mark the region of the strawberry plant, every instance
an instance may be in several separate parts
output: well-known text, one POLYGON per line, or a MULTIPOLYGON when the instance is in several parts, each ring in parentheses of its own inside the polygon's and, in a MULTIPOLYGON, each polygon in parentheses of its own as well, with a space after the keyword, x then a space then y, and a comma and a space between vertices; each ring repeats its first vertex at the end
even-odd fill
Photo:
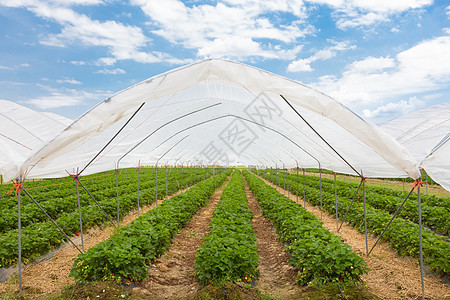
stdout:
POLYGON ((220 200, 213 214, 212 220, 209 232, 209 236, 205 237, 204 242, 197 251, 194 265, 195 269, 195 274, 199 281, 203 284, 223 285, 227 282, 234 282, 242 280, 245 282, 249 282, 258 276, 258 259, 256 241, 256 234, 254 233, 252 223, 253 215, 248 208, 248 201, 245 194, 245 186, 240 172, 235 171, 230 182, 223 192, 220 200))
MULTIPOLYGON (((386 231, 383 238, 399 255, 417 257, 419 256, 419 229, 417 224, 399 217, 397 217, 386 231)), ((434 233, 425 229, 422 234, 423 240, 423 247, 424 261, 431 271, 443 276, 447 276, 450 271, 450 244, 447 238, 434 233)), ((367 217, 367 227, 370 233, 379 236, 382 232, 392 217, 390 213, 384 210, 375 208, 367 201, 366 205, 367 217)), ((364 232, 364 214, 362 201, 355 201, 349 212, 345 220, 360 232, 364 232)), ((307 201, 313 205, 318 206, 320 203, 320 193, 318 181, 314 178, 308 178, 305 189, 307 201)), ((324 189, 322 193, 322 208, 332 215, 336 214, 335 213, 334 184, 331 192, 324 189)), ((345 214, 351 202, 352 194, 351 197, 338 196, 338 210, 340 217, 345 214)), ((287 180, 290 180, 290 191, 295 194, 296 192, 296 177, 292 176, 287 180)), ((303 196, 303 190, 299 190, 299 196, 303 196)), ((270 176, 266 179, 270 180, 270 176)))
POLYGON ((367 265, 362 258, 352 251, 350 246, 342 242, 339 237, 335 236, 323 227, 321 222, 313 215, 305 210, 301 205, 294 202, 280 193, 274 188, 268 186, 260 179, 248 172, 244 171, 245 176, 252 191, 256 197, 264 214, 273 224, 281 241, 289 245, 285 248, 291 255, 290 263, 298 269, 297 282, 301 285, 306 285, 311 282, 325 283, 342 281, 348 283, 361 282, 360 276, 368 272, 367 265))
POLYGON ((81 281, 98 280, 112 280, 129 283, 131 277, 135 280, 141 280, 147 276, 147 267, 169 247, 172 239, 182 226, 184 226, 197 210, 206 203, 217 187, 221 185, 231 170, 201 182, 189 190, 165 201, 161 204, 135 220, 129 225, 122 227, 119 232, 107 240, 96 245, 83 254, 79 255, 73 265, 70 275, 81 281))

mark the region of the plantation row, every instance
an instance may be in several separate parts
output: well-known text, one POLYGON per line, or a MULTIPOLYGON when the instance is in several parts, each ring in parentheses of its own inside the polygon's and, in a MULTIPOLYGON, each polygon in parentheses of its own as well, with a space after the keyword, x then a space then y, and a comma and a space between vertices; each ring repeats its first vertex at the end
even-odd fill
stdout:
MULTIPOLYGON (((217 187, 221 185, 232 170, 228 171, 198 184, 184 193, 169 199, 123 228, 108 240, 93 247, 84 254, 79 255, 72 268, 71 275, 80 281, 101 280, 112 280, 119 283, 128 284, 133 281, 141 280, 148 276, 148 266, 158 258, 169 247, 172 239, 180 228, 184 226, 200 207, 205 205, 217 187)), ((368 271, 363 259, 350 250, 349 246, 325 229, 317 218, 308 212, 300 205, 293 202, 252 174, 245 172, 245 176, 261 207, 265 216, 273 222, 281 241, 288 243, 286 249, 291 255, 290 263, 299 270, 297 281, 301 285, 306 285, 312 281, 322 283, 342 281, 349 282, 360 282, 360 276, 368 271)), ((194 265, 195 275, 201 283, 219 285, 229 282, 243 281, 248 283, 258 276, 258 259, 255 235, 252 224, 253 214, 249 211, 243 178, 239 172, 235 171, 214 212, 208 236, 197 251, 194 265)))
MULTIPOLYGON (((419 229, 417 224, 402 218, 395 218, 383 236, 383 240, 389 243, 392 248, 400 255, 409 255, 417 258, 419 254, 419 229)), ((428 265, 431 270, 442 276, 450 274, 450 245, 445 237, 437 235, 431 232, 423 232, 423 246, 424 262, 428 265)), ((380 235, 392 217, 388 212, 372 207, 367 200, 366 208, 367 212, 367 225, 368 231, 376 236, 380 235)), ((345 220, 360 232, 364 232, 364 214, 362 203, 355 201, 349 211, 345 220)), ((307 177, 305 181, 306 184, 305 189, 306 200, 313 205, 317 206, 320 205, 320 186, 318 181, 314 178, 307 177)), ((335 208, 334 185, 332 191, 323 189, 322 196, 322 201, 323 209, 332 215, 335 215, 335 208)), ((353 195, 350 197, 338 196, 338 212, 341 217, 345 215, 350 205, 353 195)), ((289 175, 286 183, 291 193, 296 194, 297 188, 297 179, 295 175, 289 175)), ((271 177, 269 173, 262 173, 264 178, 282 187, 285 185, 284 176, 280 176, 277 183, 277 177, 271 177)), ((299 191, 300 196, 304 195, 301 185, 299 191)))
POLYGON ((301 285, 305 285, 313 281, 320 283, 343 281, 348 282, 361 282, 360 275, 367 273, 367 266, 363 259, 350 250, 350 246, 342 242, 339 237, 335 236, 323 227, 321 222, 313 215, 305 210, 301 205, 294 202, 247 171, 243 171, 250 188, 256 197, 264 214, 273 224, 281 241, 289 244, 287 248, 291 256, 290 263, 298 269, 297 282, 301 285))
MULTIPOLYGON (((450 205, 450 199, 431 196, 421 195, 422 207, 422 222, 429 227, 444 235, 450 232, 450 205)), ((366 183, 366 202, 375 208, 385 210, 393 215, 408 194, 408 192, 400 192, 385 188, 375 187, 369 187, 366 183)), ((412 192, 399 214, 400 217, 413 222, 418 223, 418 195, 412 192)), ((337 180, 337 195, 352 199, 358 187, 358 184, 352 183, 347 183, 337 180)), ((322 186, 324 190, 334 191, 334 180, 325 178, 322 178, 322 186)), ((308 183, 320 184, 320 178, 313 176, 306 176, 308 183)), ((287 174, 290 180, 297 180, 296 174, 287 174)), ((279 175, 279 181, 282 181, 284 187, 284 174, 279 175)), ((362 188, 359 194, 362 199, 362 188)), ((302 183, 302 177, 298 180, 302 183)))
MULTIPOLYGON (((24 223, 22 230, 22 256, 25 263, 37 258, 41 255, 62 244, 65 238, 53 224, 45 219, 45 215, 39 210, 35 204, 27 202, 22 210, 22 219, 24 223)), ((41 189, 36 199, 48 212, 67 235, 78 235, 80 230, 79 225, 79 218, 76 199, 74 195, 75 191, 74 184, 67 185, 57 191, 59 197, 51 198, 56 191, 45 192, 41 189)), ((2 215, 4 215, 0 236, 0 267, 7 267, 16 263, 18 255, 18 242, 17 213, 13 208, 3 210, 2 215)), ((166 193, 172 194, 181 188, 181 180, 183 180, 183 186, 194 184, 212 173, 211 169, 206 170, 194 169, 191 174, 184 172, 184 180, 178 172, 176 182, 174 178, 176 173, 168 174, 166 187, 166 178, 162 176, 158 178, 158 199, 163 199, 166 193)), ((109 186, 108 182, 97 181, 94 187, 89 189, 105 212, 116 221, 117 211, 116 187, 109 186)), ((91 227, 100 225, 109 220, 97 205, 84 191, 80 190, 81 211, 84 231, 91 227)), ((119 199, 120 217, 137 208, 137 184, 133 177, 126 181, 126 176, 122 173, 120 177, 119 192, 119 199)), ((145 175, 140 177, 139 198, 144 200, 139 202, 139 207, 152 203, 156 200, 156 187, 155 172, 141 172, 145 175)), ((24 200, 29 198, 26 196, 21 196, 24 200)))
MULTIPOLYGON (((53 219, 57 219, 66 213, 74 211, 77 207, 76 192, 73 179, 69 184, 64 184, 60 189, 47 187, 39 190, 32 196, 46 211, 53 219)), ((204 170, 196 169, 189 172, 180 173, 181 169, 175 171, 170 168, 166 176, 159 176, 158 182, 159 192, 158 199, 167 193, 172 193, 182 188, 181 183, 185 187, 194 183, 206 176, 209 177, 213 173, 212 169, 206 169, 204 170)), ((149 168, 148 171, 141 172, 139 180, 139 196, 145 200, 142 204, 150 204, 156 196, 156 177, 154 168, 149 168)), ((0 218, 0 233, 17 228, 17 198, 13 192, 12 196, 5 201, 2 210, 2 218, 0 218)), ((116 184, 115 178, 112 185, 106 180, 98 181, 93 185, 87 183, 90 181, 81 181, 87 188, 97 201, 107 199, 113 199, 117 197, 116 184)), ((22 217, 22 228, 37 222, 46 221, 46 217, 39 209, 32 200, 27 197, 22 197, 22 203, 21 207, 22 217)), ((131 174, 120 172, 118 177, 119 189, 119 198, 137 197, 137 178, 131 174)), ((93 201, 80 185, 79 188, 79 194, 81 206, 93 204, 93 201)))
POLYGON ((129 225, 122 227, 119 232, 107 240, 96 245, 83 254, 79 255, 74 264, 70 275, 81 281, 100 280, 112 280, 123 283, 144 279, 148 276, 147 267, 168 248, 173 237, 191 218, 200 207, 205 205, 213 193, 225 180, 232 170, 227 171, 201 182, 187 191, 169 199, 135 220, 129 225))
POLYGON ((201 284, 207 284, 222 285, 228 282, 234 282, 242 280, 245 282, 250 281, 258 276, 258 259, 256 241, 256 236, 252 224, 253 214, 248 208, 248 201, 245 194, 245 187, 243 179, 239 171, 235 171, 230 182, 223 192, 220 200, 213 214, 211 226, 209 232, 209 236, 205 237, 204 242, 196 253, 195 264, 195 274, 201 284))

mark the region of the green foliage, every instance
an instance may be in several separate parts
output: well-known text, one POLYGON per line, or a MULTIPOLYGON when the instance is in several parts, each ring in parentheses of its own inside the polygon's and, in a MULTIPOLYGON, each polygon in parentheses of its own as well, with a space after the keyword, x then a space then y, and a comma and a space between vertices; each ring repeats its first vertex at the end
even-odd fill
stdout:
POLYGON ((231 171, 227 171, 202 182, 185 192, 169 199, 135 220, 129 225, 122 227, 119 232, 109 239, 94 246, 85 253, 78 256, 72 268, 70 276, 82 281, 99 280, 113 280, 117 282, 128 283, 132 281, 141 280, 147 276, 147 266, 164 252, 170 245, 171 240, 181 227, 185 225, 192 216, 200 207, 204 206, 215 190, 225 179, 231 171))
MULTIPOLYGON (((389 222, 392 217, 390 213, 394 207, 397 208, 403 199, 392 200, 392 195, 396 195, 405 196, 403 192, 398 192, 383 188, 367 188, 366 199, 366 211, 367 227, 370 233, 379 236, 389 222), (371 205, 375 202, 381 202, 375 205, 378 209, 371 205), (389 199, 385 201, 383 197, 389 199)), ((383 238, 398 254, 403 256, 407 255, 415 257, 419 256, 419 229, 418 224, 403 218, 397 217, 386 231, 383 238)), ((423 235, 423 251, 425 264, 434 272, 441 276, 447 276, 450 272, 450 244, 447 238, 434 233, 428 230, 424 230, 423 235)), ((345 215, 358 186, 338 182, 338 212, 341 217, 345 215)), ((364 215, 362 199, 360 195, 348 212, 346 219, 352 226, 361 232, 364 232, 364 215)), ((320 204, 320 186, 318 178, 311 176, 305 176, 305 188, 306 200, 310 203, 316 206, 320 204)), ((334 181, 332 186, 328 184, 323 178, 322 204, 323 209, 332 215, 335 215, 334 181)), ((288 176, 290 191, 296 195, 297 182, 296 175, 288 176)), ((423 198, 430 208, 437 197, 429 196, 423 198)), ((299 195, 303 196, 303 178, 300 178, 299 195)), ((441 209, 445 210, 446 204, 445 199, 441 199, 441 209)), ((409 205, 406 210, 414 211, 413 204, 409 205)), ((270 181, 271 177, 265 173, 265 178, 270 181)), ((411 195, 413 200, 418 195, 411 195)), ((280 184, 283 187, 283 177, 280 184)), ((276 184, 274 177, 272 181, 276 184)), ((417 216, 418 212, 416 209, 415 213, 417 216)), ((448 224, 448 218, 446 217, 446 221, 448 224)))
POLYGON ((301 206, 267 185, 260 179, 246 171, 243 172, 253 193, 254 193, 264 214, 273 224, 281 241, 287 243, 286 249, 291 255, 290 263, 298 269, 297 281, 301 285, 306 285, 313 280, 322 284, 339 281, 355 283, 361 281, 360 275, 367 273, 368 268, 363 259, 350 250, 350 246, 346 244, 323 227, 321 222, 313 215, 308 212, 301 206))
POLYGON ((197 252, 194 265, 195 269, 195 274, 199 281, 204 284, 223 285, 227 282, 234 282, 242 280, 245 282, 249 282, 258 276, 258 259, 256 241, 256 235, 253 230, 252 221, 253 215, 248 208, 248 201, 245 194, 245 188, 243 179, 239 171, 235 171, 230 182, 223 192, 220 200, 214 212, 210 229, 210 235, 205 238, 203 243, 197 252))
MULTIPOLYGON (((46 217, 28 197, 22 194, 23 205, 21 210, 22 220, 22 256, 25 263, 59 246, 64 242, 65 238, 50 221, 46 221, 46 217)), ((69 237, 79 235, 79 218, 74 183, 62 184, 60 191, 58 186, 59 180, 45 180, 45 185, 57 184, 58 185, 36 189, 36 195, 32 195, 38 201, 69 237)), ((13 193, 4 198, 0 204, 3 209, 0 225, 0 267, 8 267, 17 263, 18 257, 17 201, 17 197, 13 193)), ((105 177, 96 177, 94 186, 92 180, 86 179, 82 181, 108 215, 115 220, 117 213, 117 202, 115 175, 113 181, 105 177)), ((119 193, 120 217, 137 208, 137 174, 135 170, 126 173, 119 169, 119 193)), ((84 232, 95 226, 108 222, 108 219, 82 188, 79 185, 83 228, 84 232)), ((156 197, 156 181, 154 168, 148 168, 140 170, 140 206, 153 203, 156 197)), ((175 181, 175 168, 168 170, 167 192, 171 195, 181 188, 181 168, 177 168, 177 181, 175 181)), ((164 168, 159 168, 158 182, 158 199, 164 199, 166 189, 164 168)), ((192 175, 192 185, 203 179, 204 174, 202 169, 194 169, 192 175)), ((183 188, 190 184, 190 170, 185 169, 183 173, 183 188)), ((212 175, 212 169, 208 169, 208 176, 212 175)))

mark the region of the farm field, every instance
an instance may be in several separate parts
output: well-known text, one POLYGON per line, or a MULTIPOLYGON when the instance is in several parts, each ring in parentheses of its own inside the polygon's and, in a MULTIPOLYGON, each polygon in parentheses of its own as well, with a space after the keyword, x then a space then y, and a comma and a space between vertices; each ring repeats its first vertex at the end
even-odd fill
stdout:
MULTIPOLYGON (((133 211, 121 220, 121 227, 118 231, 107 221, 95 228, 86 236, 86 253, 81 255, 71 246, 58 251, 51 260, 31 265, 24 273, 24 293, 26 297, 71 299, 88 298, 109 299, 115 297, 134 299, 163 299, 184 298, 203 299, 219 297, 250 299, 299 299, 311 297, 323 297, 340 298, 341 292, 349 299, 385 299, 416 298, 421 294, 419 269, 416 260, 399 256, 384 242, 377 246, 371 256, 365 256, 364 244, 360 243, 365 237, 346 223, 337 234, 336 220, 325 212, 321 223, 319 211, 308 204, 305 209, 301 200, 284 190, 278 191, 256 176, 244 170, 245 179, 237 169, 231 174, 230 170, 214 176, 199 169, 198 179, 193 181, 193 186, 183 192, 156 205, 153 200, 147 205, 144 196, 140 217, 133 211), (85 284, 73 285, 75 279, 85 284)), ((425 291, 428 298, 441 299, 450 296, 450 290, 436 275, 427 274, 425 291)), ((13 298, 17 290, 17 281, 13 278, 0 285, 0 292, 7 297, 13 298)), ((445 271, 446 266, 437 265, 435 272, 445 271)), ((168 176, 168 189, 175 178, 168 176)), ((313 195, 313 188, 309 189, 306 200, 313 195)), ((159 199, 165 198, 165 185, 162 185, 163 196, 159 199)), ((136 190, 130 197, 136 201, 136 190)), ((295 185, 290 183, 291 192, 295 185)), ((168 194, 180 193, 175 190, 168 194)), ((113 192, 112 203, 116 200, 113 192)), ((311 179, 311 187, 316 185, 311 179)), ((115 185, 110 184, 115 193, 115 185)))

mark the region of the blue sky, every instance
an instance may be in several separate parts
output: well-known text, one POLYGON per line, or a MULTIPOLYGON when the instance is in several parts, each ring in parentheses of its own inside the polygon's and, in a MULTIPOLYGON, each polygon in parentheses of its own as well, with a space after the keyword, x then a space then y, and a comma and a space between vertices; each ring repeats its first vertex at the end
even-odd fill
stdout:
POLYGON ((264 0, 258 1, 230 0, 222 1, 134 0, 126 1, 104 0, 0 0, 0 99, 12 101, 39 111, 49 111, 74 119, 110 95, 145 79, 179 66, 212 57, 225 58, 256 66, 309 85, 335 98, 366 119, 378 124, 422 108, 450 100, 450 5, 449 1, 415 0, 264 0))

